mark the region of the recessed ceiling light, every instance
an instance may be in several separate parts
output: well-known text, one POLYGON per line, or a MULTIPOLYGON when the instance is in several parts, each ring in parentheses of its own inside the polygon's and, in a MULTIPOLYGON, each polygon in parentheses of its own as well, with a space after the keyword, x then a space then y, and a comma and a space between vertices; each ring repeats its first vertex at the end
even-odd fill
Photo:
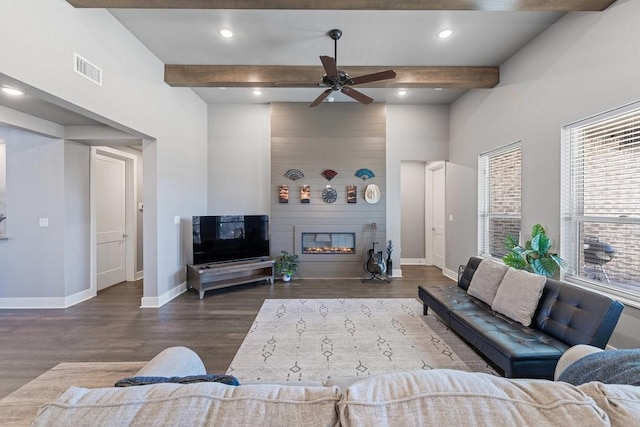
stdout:
POLYGON ((408 91, 405 89, 401 89, 397 91, 397 95, 402 96, 403 96, 407 95, 408 91))
POLYGON ((453 35, 454 31, 453 29, 442 29, 438 34, 439 37, 443 39, 445 39, 450 37, 453 35))
POLYGON ((21 91, 17 89, 11 87, 5 86, 6 87, 2 87, 2 91, 10 95, 15 96, 19 96, 24 95, 24 92, 21 91))
POLYGON ((225 38, 229 38, 233 37, 233 33, 231 30, 227 29, 221 29, 219 32, 221 36, 222 36, 225 38))
POLYGON ((333 102, 334 102, 335 98, 333 97, 329 97, 325 100, 330 103, 333 102))
POLYGON ((261 95, 262 93, 263 92, 259 89, 254 89, 253 92, 254 95, 257 96, 261 95))
POLYGON ((440 87, 437 87, 433 89, 436 91, 441 91, 444 89, 440 87))

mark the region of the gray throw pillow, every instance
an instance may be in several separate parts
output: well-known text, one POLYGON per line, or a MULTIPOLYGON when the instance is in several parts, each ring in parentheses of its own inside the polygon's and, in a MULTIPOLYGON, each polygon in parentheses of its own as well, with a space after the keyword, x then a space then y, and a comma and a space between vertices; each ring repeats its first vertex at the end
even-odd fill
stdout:
POLYGON ((468 289, 467 290, 468 294, 477 298, 490 305, 492 304, 499 286, 508 268, 507 266, 484 258, 480 263, 473 276, 468 289))
POLYGON ((502 314, 526 326, 530 325, 546 282, 546 277, 520 270, 509 268, 501 282, 491 306, 493 310, 502 314))

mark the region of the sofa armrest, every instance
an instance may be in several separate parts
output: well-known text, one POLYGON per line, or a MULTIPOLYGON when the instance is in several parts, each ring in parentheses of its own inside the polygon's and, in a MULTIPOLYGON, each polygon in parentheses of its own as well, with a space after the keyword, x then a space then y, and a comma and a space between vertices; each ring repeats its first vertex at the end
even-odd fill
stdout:
POLYGON ((193 351, 186 347, 177 346, 179 347, 171 347, 164 350, 157 355, 142 368, 135 376, 150 376, 173 377, 180 377, 206 374, 206 369, 200 357, 193 351))
POLYGON ((578 360, 585 356, 595 353, 605 351, 595 346, 581 344, 580 345, 576 345, 570 348, 562 355, 558 361, 554 374, 554 380, 557 381, 560 376, 565 369, 573 363, 578 360))

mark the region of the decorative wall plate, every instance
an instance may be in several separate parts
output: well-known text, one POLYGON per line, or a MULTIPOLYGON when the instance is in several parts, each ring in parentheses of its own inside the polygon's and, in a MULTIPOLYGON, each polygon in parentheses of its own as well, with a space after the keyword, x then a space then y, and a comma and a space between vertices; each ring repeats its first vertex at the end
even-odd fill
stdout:
POLYGON ((303 178, 304 176, 303 172, 297 169, 289 169, 289 170, 285 172, 284 176, 294 181, 303 178))
POLYGON ((347 203, 357 203, 357 186, 353 185, 348 185, 347 188, 347 203))
POLYGON ((375 177, 375 174, 369 169, 365 168, 361 168, 355 172, 355 176, 363 179, 364 180, 369 179, 375 177))
POLYGON ((301 199, 301 203, 310 203, 310 189, 309 185, 304 185, 302 186, 301 187, 301 191, 300 195, 301 199))
POLYGON ((329 181, 330 181, 338 174, 337 172, 333 170, 328 169, 324 171, 320 174, 324 177, 329 181))
POLYGON ((280 185, 278 188, 278 195, 279 203, 288 203, 289 199, 289 190, 287 185, 280 185))
POLYGON ((334 189, 330 187, 323 189, 322 196, 322 200, 326 203, 334 203, 337 199, 337 191, 334 189))

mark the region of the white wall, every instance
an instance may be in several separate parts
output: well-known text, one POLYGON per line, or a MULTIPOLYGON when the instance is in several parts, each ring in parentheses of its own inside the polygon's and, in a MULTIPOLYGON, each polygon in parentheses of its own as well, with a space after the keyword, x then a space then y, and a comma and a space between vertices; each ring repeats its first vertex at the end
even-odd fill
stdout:
POLYGON ((68 141, 64 144, 64 199, 65 203, 64 218, 65 233, 64 240, 65 270, 65 296, 73 295, 89 289, 90 280, 90 254, 87 250, 87 244, 90 240, 90 183, 89 176, 90 154, 90 146, 68 141))
POLYGON ((63 298, 65 294, 65 206, 64 165, 65 149, 63 140, 50 138, 0 126, 0 137, 6 141, 7 169, 7 234, 10 240, 0 241, 0 306, 7 306, 6 298, 25 298, 36 295, 43 298, 63 298), (39 218, 48 218, 49 226, 45 228, 39 226, 39 218))
POLYGON ((270 214, 271 207, 270 190, 271 165, 270 152, 270 106, 266 103, 256 105, 208 105, 208 200, 207 211, 195 212, 192 215, 205 214, 270 214))
POLYGON ((407 161, 401 162, 401 239, 402 247, 401 249, 402 257, 405 263, 409 260, 414 263, 418 262, 421 263, 425 262, 426 253, 425 246, 425 162, 407 161))
MULTIPOLYGON (((63 0, 0 1, 0 16, 4 17, 0 32, 0 39, 4 40, 0 64, 3 73, 64 102, 70 107, 89 113, 118 128, 134 130, 136 135, 149 136, 145 144, 145 224, 145 279, 143 305, 159 305, 184 288, 185 276, 184 265, 191 236, 187 226, 174 225, 174 216, 189 217, 195 212, 205 211, 207 203, 207 124, 206 105, 190 89, 169 87, 163 81, 163 64, 154 56, 105 9, 75 9, 63 0), (101 87, 76 74, 72 68, 74 51, 103 69, 104 83, 101 87)), ((30 294, 37 298, 36 290, 30 294)), ((27 284, 26 289, 35 289, 27 284)))
MULTIPOLYGON (((501 84, 493 89, 470 91, 452 105, 451 114, 450 164, 447 171, 447 214, 452 214, 456 221, 447 224, 446 267, 452 271, 477 252, 477 158, 480 153, 518 140, 522 140, 522 228, 525 232, 538 222, 544 225, 558 248, 560 228, 560 147, 561 127, 566 124, 640 99, 640 57, 638 53, 640 1, 619 1, 603 13, 571 13, 562 18, 501 66, 501 84)), ((628 306, 610 344, 627 347, 640 345, 640 339, 627 328, 640 328, 640 313, 628 306)))
MULTIPOLYGON (((6 164, 6 152, 5 141, 2 139, 0 139, 0 216, 6 215, 6 170, 5 166, 6 164)), ((6 233, 5 229, 6 225, 6 220, 3 220, 0 224, 0 237, 4 236, 6 233)))
POLYGON ((402 242, 401 241, 401 161, 419 161, 426 162, 448 159, 449 125, 449 106, 443 105, 386 105, 387 119, 387 239, 392 240, 395 248, 393 254, 394 276, 401 276, 400 262, 402 242))

